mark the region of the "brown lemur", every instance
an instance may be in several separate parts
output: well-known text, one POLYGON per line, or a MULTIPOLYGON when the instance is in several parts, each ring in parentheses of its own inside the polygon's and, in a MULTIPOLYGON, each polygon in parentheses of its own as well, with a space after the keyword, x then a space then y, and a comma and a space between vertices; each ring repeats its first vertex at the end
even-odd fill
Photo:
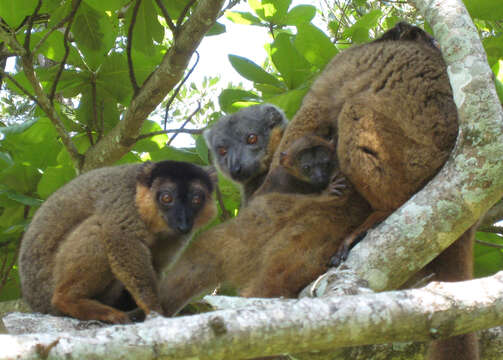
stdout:
POLYGON ((203 133, 215 164, 224 175, 241 185, 242 189, 242 201, 245 205, 252 195, 262 183, 269 168, 272 158, 287 124, 287 119, 282 110, 271 104, 261 104, 245 108, 233 114, 224 116, 214 125, 203 133))
POLYGON ((454 145, 457 134, 457 114, 444 62, 438 49, 429 42, 427 36, 419 36, 420 29, 403 23, 382 36, 390 40, 381 40, 350 48, 339 53, 326 67, 303 100, 302 106, 290 123, 273 160, 271 172, 279 165, 280 153, 305 134, 313 134, 325 138, 332 136, 337 140, 337 154, 340 170, 361 195, 371 204, 374 211, 355 233, 349 234, 343 250, 347 248, 357 236, 391 213, 428 182, 446 161, 454 145))
MULTIPOLYGON (((401 23, 374 42, 350 48, 338 54, 327 66, 303 100, 302 106, 290 123, 272 163, 270 175, 279 164, 281 151, 307 133, 325 137, 335 133, 337 140, 337 155, 341 171, 361 195, 371 204, 373 211, 366 221, 346 238, 335 258, 336 262, 340 261, 348 247, 358 235, 384 218, 401 205, 435 175, 448 158, 456 140, 458 132, 457 112, 444 62, 437 46, 430 36, 417 27, 401 23)), ((473 278, 473 253, 474 229, 472 228, 423 269, 422 274, 433 273, 437 281, 459 281, 473 278)), ((433 342, 429 352, 429 359, 446 359, 455 354, 461 359, 478 359, 478 346, 474 333, 433 342)))
POLYGON ((125 323, 131 321, 126 314, 115 307, 121 305, 125 289, 129 292, 137 305, 148 315, 151 311, 162 313, 158 290, 158 275, 161 269, 175 260, 188 243, 191 231, 209 222, 217 214, 212 194, 216 178, 215 168, 206 170, 193 164, 173 161, 164 161, 156 163, 133 164, 96 169, 77 177, 50 196, 38 210, 22 240, 19 258, 19 270, 23 296, 34 311, 58 315, 64 314, 83 320, 93 319, 113 323, 125 323))

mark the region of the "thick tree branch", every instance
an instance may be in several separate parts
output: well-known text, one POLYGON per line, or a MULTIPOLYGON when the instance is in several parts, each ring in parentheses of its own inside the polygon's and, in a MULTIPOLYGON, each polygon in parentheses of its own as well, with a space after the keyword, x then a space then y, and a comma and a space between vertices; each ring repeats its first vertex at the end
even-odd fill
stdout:
POLYGON ((445 337, 503 324, 503 271, 491 277, 459 283, 433 283, 422 289, 418 289, 351 296, 275 301, 269 304, 234 310, 226 310, 187 317, 173 318, 156 317, 141 324, 125 326, 113 326, 95 330, 87 330, 76 333, 42 333, 19 336, 6 335, 0 336, 0 347, 5 358, 41 358, 37 349, 47 348, 52 359, 95 359, 103 356, 109 359, 120 359, 124 358, 147 359, 162 357, 181 359, 236 359, 279 354, 333 349, 343 347, 397 341, 428 341, 434 338, 445 337))
POLYGON ((459 117, 460 133, 453 154, 439 174, 418 193, 374 230, 370 231, 367 237, 350 252, 346 265, 369 283, 373 290, 384 290, 398 287, 454 241, 495 203, 500 199, 503 193, 503 113, 493 82, 493 74, 487 63, 486 56, 476 30, 461 0, 416 0, 416 4, 434 30, 434 34, 440 45, 446 62, 459 117))
POLYGON ((165 55, 160 65, 145 82, 127 110, 122 121, 86 153, 83 170, 89 170, 96 167, 112 164, 129 151, 138 135, 144 121, 147 117, 163 99, 166 95, 181 79, 191 57, 205 34, 214 23, 217 15, 223 4, 223 0, 201 0, 196 5, 190 17, 180 29, 173 45, 165 55))

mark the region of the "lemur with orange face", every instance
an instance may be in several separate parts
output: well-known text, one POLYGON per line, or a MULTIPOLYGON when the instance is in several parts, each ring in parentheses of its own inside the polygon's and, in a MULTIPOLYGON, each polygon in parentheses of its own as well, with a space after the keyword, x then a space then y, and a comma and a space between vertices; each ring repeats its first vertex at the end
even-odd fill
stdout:
POLYGON ((128 315, 121 310, 125 289, 131 295, 136 305, 148 315, 151 311, 162 313, 158 290, 158 275, 161 270, 175 260, 188 243, 191 231, 204 225, 216 215, 216 208, 211 194, 216 180, 215 170, 205 170, 190 163, 164 161, 156 163, 135 164, 101 168, 81 175, 51 195, 38 210, 22 240, 19 258, 19 270, 23 296, 34 311, 59 315, 64 314, 83 320, 93 319, 113 323, 125 323, 130 321, 128 315))

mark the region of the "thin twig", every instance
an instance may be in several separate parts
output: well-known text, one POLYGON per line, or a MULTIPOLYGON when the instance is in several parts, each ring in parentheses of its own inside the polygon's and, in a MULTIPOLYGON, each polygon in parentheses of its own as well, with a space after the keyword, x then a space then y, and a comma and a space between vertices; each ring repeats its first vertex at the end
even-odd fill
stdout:
POLYGON ((91 131, 92 131, 92 130, 97 131, 98 126, 97 103, 97 99, 96 80, 94 74, 92 74, 91 87, 92 109, 92 120, 91 129, 88 133, 89 140, 91 145, 94 145, 91 131))
POLYGON ((199 135, 203 133, 206 128, 207 127, 200 129, 170 129, 157 131, 141 135, 136 138, 135 142, 143 139, 158 135, 161 135, 171 133, 185 133, 193 135, 199 135))
POLYGON ((503 227, 499 226, 482 226, 477 229, 477 230, 483 232, 493 233, 498 234, 502 234, 503 236, 503 227))
POLYGON ((503 249, 503 245, 499 244, 496 244, 480 240, 476 239, 475 241, 480 244, 486 246, 501 249, 503 249))
POLYGON ((165 113, 163 123, 164 121, 164 125, 163 128, 166 130, 169 109, 172 103, 180 91, 183 85, 195 69, 200 59, 199 51, 195 51, 196 56, 196 60, 194 64, 184 77, 177 87, 174 91, 172 95, 166 104, 165 109, 165 113))
POLYGON ((198 107, 192 112, 181 126, 178 131, 176 131, 170 139, 167 144, 167 146, 169 146, 180 132, 190 121, 195 114, 201 109, 201 104, 199 100, 198 102, 198 107))
POLYGON ((139 86, 138 86, 134 72, 133 62, 131 52, 132 48, 133 34, 133 30, 141 1, 142 0, 136 0, 135 7, 134 5, 130 26, 128 30, 127 47, 127 55, 129 71, 129 75, 131 83, 133 88, 134 96, 136 96, 139 91, 139 86))
POLYGON ((162 1, 163 0, 156 0, 156 3, 160 9, 165 19, 168 26, 172 32, 174 36, 176 35, 177 31, 177 29, 170 16, 165 6, 162 1))
POLYGON ((4 77, 6 77, 17 87, 28 97, 33 101, 40 107, 41 107, 41 105, 38 101, 36 97, 33 95, 25 88, 18 82, 7 72, 4 71, 0 69, 0 74, 4 77))
POLYGON ((37 16, 38 12, 40 9, 42 4, 42 0, 39 0, 33 14, 28 17, 28 26, 26 32, 25 40, 24 43, 24 47, 28 55, 29 53, 30 55, 30 45, 31 33, 33 26, 35 17, 37 16))
POLYGON ((230 0, 227 6, 221 10, 217 18, 219 18, 224 15, 227 10, 229 10, 235 6, 235 5, 239 4, 240 0, 230 0))
POLYGON ((72 9, 64 35, 63 44, 64 44, 65 52, 63 58, 60 63, 56 76, 53 82, 49 96, 49 100, 52 106, 55 95, 56 89, 60 79, 70 51, 69 38, 70 30, 77 11, 82 1, 83 0, 76 0, 72 9))
POLYGON ((180 29, 180 27, 187 13, 190 8, 196 1, 197 0, 191 0, 185 7, 182 11, 179 17, 178 16, 176 27, 178 32, 180 29))

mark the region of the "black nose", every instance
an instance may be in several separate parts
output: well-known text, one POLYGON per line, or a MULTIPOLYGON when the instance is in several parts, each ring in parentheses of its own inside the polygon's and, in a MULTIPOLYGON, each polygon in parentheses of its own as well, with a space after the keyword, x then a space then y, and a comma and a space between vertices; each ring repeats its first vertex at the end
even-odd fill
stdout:
POLYGON ((232 164, 229 170, 232 177, 235 178, 239 178, 241 174, 242 169, 241 164, 237 163, 233 163, 235 164, 232 164))
POLYGON ((177 229, 180 233, 185 234, 189 233, 191 230, 192 226, 188 224, 184 223, 185 224, 178 224, 177 229))
POLYGON ((178 209, 178 213, 175 218, 175 226, 176 230, 183 234, 186 234, 190 232, 192 228, 193 224, 193 220, 191 215, 186 211, 188 210, 182 207, 178 209))

